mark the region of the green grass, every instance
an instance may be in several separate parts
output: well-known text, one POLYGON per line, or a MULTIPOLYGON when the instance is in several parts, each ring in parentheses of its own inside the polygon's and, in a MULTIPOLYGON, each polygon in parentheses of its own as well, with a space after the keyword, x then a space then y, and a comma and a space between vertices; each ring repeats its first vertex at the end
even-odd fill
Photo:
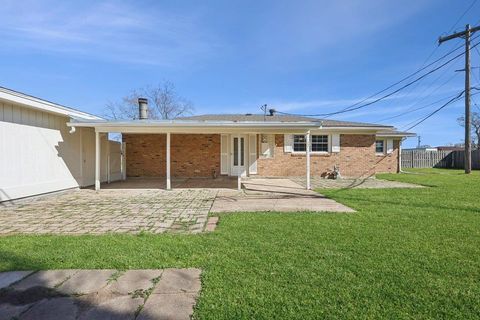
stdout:
POLYGON ((319 214, 309 213, 287 214, 253 214, 249 213, 222 215, 219 226, 214 233, 198 235, 159 235, 143 234, 138 236, 120 235, 90 236, 13 236, 0 238, 0 270, 67 268, 115 268, 122 269, 139 268, 198 267, 203 269, 201 296, 196 308, 195 316, 202 319, 339 318, 436 318, 480 318, 480 172, 467 176, 456 170, 417 170, 414 174, 380 175, 381 178, 422 184, 430 187, 413 189, 353 190, 320 190, 324 194, 356 209, 355 214, 319 214))

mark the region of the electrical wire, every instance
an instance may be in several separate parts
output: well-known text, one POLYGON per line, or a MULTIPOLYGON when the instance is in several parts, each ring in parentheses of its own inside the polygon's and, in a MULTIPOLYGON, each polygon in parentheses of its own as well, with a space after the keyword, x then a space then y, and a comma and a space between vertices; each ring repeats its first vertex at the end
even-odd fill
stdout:
MULTIPOLYGON (((449 98, 444 98, 437 101, 428 105, 417 108, 415 108, 417 105, 431 96, 459 75, 458 73, 452 73, 454 74, 441 84, 420 99, 409 105, 407 110, 401 113, 394 116, 390 116, 385 118, 379 119, 378 122, 382 122, 403 116, 409 113, 418 111, 444 100, 449 98)), ((438 77, 434 80, 432 84, 439 80, 442 77, 452 68, 449 67, 438 77)), ((426 87, 419 95, 420 96, 430 87, 426 87)))
POLYGON ((457 101, 461 98, 465 91, 464 90, 444 104, 440 107, 435 110, 419 120, 415 122, 416 123, 404 130, 408 131, 419 125, 437 113, 452 103, 457 101))
POLYGON ((448 33, 451 33, 455 28, 460 21, 472 8, 476 3, 479 0, 473 0, 471 4, 470 5, 457 20, 453 26, 449 31, 448 33))
MULTIPOLYGON (((457 55, 417 78, 395 90, 374 100, 364 104, 358 105, 361 102, 358 102, 351 106, 343 109, 339 111, 327 113, 317 114, 301 114, 289 113, 277 111, 277 113, 288 115, 313 117, 322 116, 329 116, 348 112, 360 109, 366 107, 383 100, 395 94, 417 82, 423 79, 429 75, 442 68, 453 61, 465 54, 465 50, 463 52, 457 55)), ((384 92, 394 86, 404 81, 409 78, 413 75, 417 74, 421 71, 449 55, 455 51, 464 46, 460 46, 423 68, 418 70, 411 75, 406 77, 394 84, 379 92, 384 92)), ((377 95, 378 93, 374 95, 362 100, 363 102, 377 95)), ((471 47, 473 48, 478 46, 480 42, 471 47)))

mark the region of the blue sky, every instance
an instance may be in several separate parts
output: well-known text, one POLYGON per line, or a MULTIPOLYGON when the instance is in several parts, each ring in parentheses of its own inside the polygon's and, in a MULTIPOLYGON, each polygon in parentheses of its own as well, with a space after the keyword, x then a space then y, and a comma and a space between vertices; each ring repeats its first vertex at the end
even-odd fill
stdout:
MULTIPOLYGON (((472 1, 468 0, 451 1, 433 0, 377 1, 93 1, 4 1, 0 12, 1 62, 0 85, 96 114, 103 114, 105 103, 117 100, 134 89, 166 80, 173 82, 181 95, 193 102, 196 113, 235 113, 260 112, 259 106, 266 104, 281 111, 302 114, 331 112, 343 108, 380 90, 419 68, 435 48, 438 36, 448 32, 472 1)), ((433 102, 450 97, 463 89, 463 73, 453 71, 464 66, 461 58, 450 66, 437 71, 425 80, 378 104, 333 118, 338 119, 392 124, 400 128, 434 110, 441 102, 428 106, 433 102), (424 104, 424 109, 396 118, 383 120, 424 104)), ((454 120, 463 113, 463 100, 450 106, 415 129, 425 144, 435 145, 460 142, 464 131, 454 120)), ((480 1, 460 20, 455 29, 460 30, 468 23, 480 23, 480 1)), ((460 39, 444 44, 435 51, 430 62, 462 43, 460 39)), ((472 66, 480 66, 480 52, 472 50, 472 66)), ((475 69, 471 84, 476 85, 480 82, 480 69, 475 69)), ((409 139, 406 146, 416 145, 416 139, 409 139)), ((474 100, 480 104, 480 95, 474 100)))

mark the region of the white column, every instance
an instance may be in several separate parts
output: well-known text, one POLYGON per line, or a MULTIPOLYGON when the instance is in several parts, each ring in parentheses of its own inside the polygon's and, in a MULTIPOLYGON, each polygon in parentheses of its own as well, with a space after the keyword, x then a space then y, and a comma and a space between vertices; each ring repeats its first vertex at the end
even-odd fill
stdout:
POLYGON ((309 190, 311 189, 310 178, 310 152, 311 148, 310 135, 310 131, 308 131, 305 136, 306 136, 306 189, 309 190))
POLYGON ((111 181, 110 172, 110 146, 108 133, 106 133, 106 137, 107 143, 106 147, 107 151, 106 153, 107 157, 106 162, 107 178, 107 182, 109 185, 111 181))
POLYGON ((96 131, 95 134, 95 190, 100 190, 100 168, 101 166, 100 161, 101 157, 100 142, 101 144, 100 137, 100 133, 96 131))
POLYGON ((166 189, 169 190, 171 189, 171 177, 170 156, 170 152, 171 146, 170 148, 171 141, 170 143, 171 138, 171 134, 168 132, 166 136, 166 189))

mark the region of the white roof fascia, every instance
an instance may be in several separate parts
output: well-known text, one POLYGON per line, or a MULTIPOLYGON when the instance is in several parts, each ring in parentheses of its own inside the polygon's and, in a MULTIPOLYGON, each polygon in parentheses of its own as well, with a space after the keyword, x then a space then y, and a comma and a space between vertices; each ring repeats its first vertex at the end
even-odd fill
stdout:
POLYGON ((104 120, 100 117, 96 116, 80 111, 37 98, 13 91, 4 88, 0 88, 0 100, 19 104, 26 107, 35 109, 46 112, 51 113, 67 116, 71 118, 82 120, 104 120))
POLYGON ((409 137, 413 137, 418 136, 414 133, 377 133, 376 135, 377 137, 386 138, 398 138, 409 137))

